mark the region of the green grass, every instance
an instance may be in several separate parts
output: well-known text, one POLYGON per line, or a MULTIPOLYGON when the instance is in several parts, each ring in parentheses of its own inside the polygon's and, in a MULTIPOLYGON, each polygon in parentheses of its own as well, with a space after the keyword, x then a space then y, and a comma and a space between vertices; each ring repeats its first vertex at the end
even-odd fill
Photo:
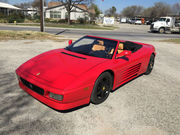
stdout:
MULTIPOLYGON (((48 27, 52 27, 67 28, 82 29, 92 29, 107 30, 112 30, 116 29, 116 27, 110 26, 103 26, 88 24, 70 24, 72 25, 64 24, 60 24, 46 23, 45 26, 48 27)), ((17 24, 15 25, 28 26, 39 26, 41 25, 37 23, 31 24, 26 24, 20 23, 22 24, 17 24)))
POLYGON ((0 30, 0 40, 24 40, 28 39, 37 40, 48 40, 61 41, 65 41, 64 39, 60 39, 60 37, 59 36, 55 36, 55 35, 43 32, 29 31, 14 31, 4 30, 0 30))
POLYGON ((178 39, 173 39, 161 40, 164 42, 170 42, 178 44, 180 44, 180 38, 176 38, 178 39))

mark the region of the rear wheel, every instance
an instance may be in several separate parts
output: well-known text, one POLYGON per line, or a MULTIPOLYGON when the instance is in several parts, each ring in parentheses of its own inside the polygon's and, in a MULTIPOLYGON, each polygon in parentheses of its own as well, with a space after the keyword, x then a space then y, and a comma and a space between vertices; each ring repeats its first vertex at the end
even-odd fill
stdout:
POLYGON ((154 61, 155 57, 153 53, 150 58, 150 59, 146 72, 143 74, 148 75, 152 72, 154 65, 154 61))
POLYGON ((101 74, 96 81, 91 95, 91 102, 95 104, 99 104, 103 102, 107 99, 112 88, 113 81, 111 80, 113 80, 112 76, 109 72, 105 72, 101 74))

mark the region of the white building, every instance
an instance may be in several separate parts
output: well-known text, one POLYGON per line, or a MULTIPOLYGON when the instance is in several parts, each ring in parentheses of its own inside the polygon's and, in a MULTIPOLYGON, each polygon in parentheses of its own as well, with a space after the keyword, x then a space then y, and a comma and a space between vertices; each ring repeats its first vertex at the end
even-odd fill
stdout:
POLYGON ((27 14, 33 17, 36 13, 37 14, 38 9, 36 8, 31 7, 27 8, 27 14))
MULTIPOLYGON (((64 4, 62 4, 57 6, 51 7, 46 9, 46 13, 45 17, 47 18, 60 19, 67 19, 68 15, 68 13, 66 9, 64 4)), ((85 8, 81 8, 83 7, 82 5, 78 6, 80 5, 76 5, 72 8, 71 15, 71 16, 70 20, 77 20, 79 18, 86 18, 84 17, 90 18, 89 15, 88 9, 87 11, 85 8)))
POLYGON ((8 15, 15 11, 17 11, 21 10, 21 9, 12 5, 6 3, 0 2, 0 13, 5 14, 3 15, 8 15))

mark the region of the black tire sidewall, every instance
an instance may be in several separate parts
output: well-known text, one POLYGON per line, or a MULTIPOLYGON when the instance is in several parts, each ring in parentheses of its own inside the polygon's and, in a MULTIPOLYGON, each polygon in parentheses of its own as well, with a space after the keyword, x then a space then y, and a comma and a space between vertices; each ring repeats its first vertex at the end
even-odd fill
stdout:
POLYGON ((143 74, 148 75, 152 72, 153 68, 151 70, 150 66, 152 59, 153 61, 153 67, 154 65, 154 60, 155 56, 152 54, 150 58, 148 66, 146 72, 143 74))
POLYGON ((113 80, 112 76, 109 72, 105 72, 101 74, 97 79, 94 85, 94 86, 93 90, 91 94, 91 98, 90 98, 92 103, 95 104, 99 104, 105 101, 108 97, 113 85, 113 80), (110 83, 111 85, 109 90, 108 91, 108 95, 107 93, 106 97, 101 100, 97 99, 96 93, 97 91, 97 87, 99 83, 101 80, 102 79, 105 77, 109 77, 111 82, 110 83))

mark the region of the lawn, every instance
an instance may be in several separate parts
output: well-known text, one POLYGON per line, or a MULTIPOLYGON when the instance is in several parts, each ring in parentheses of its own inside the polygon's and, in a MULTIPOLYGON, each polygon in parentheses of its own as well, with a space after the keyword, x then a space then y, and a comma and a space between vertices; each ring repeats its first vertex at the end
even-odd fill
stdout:
MULTIPOLYGON (((88 24, 70 24, 72 25, 64 24, 60 24, 50 23, 46 23, 45 26, 48 27, 52 27, 67 28, 82 29, 92 29, 107 30, 113 30, 117 28, 113 26, 103 26, 88 24)), ((28 26, 40 26, 40 24, 38 23, 34 23, 30 24, 26 23, 28 24, 24 23, 25 24, 22 23, 17 24, 15 25, 28 26)))
POLYGON ((178 44, 180 44, 180 38, 176 38, 178 39, 173 39, 161 40, 164 42, 170 42, 178 44))
POLYGON ((36 39, 41 40, 51 40, 60 41, 64 41, 64 39, 61 39, 61 37, 53 35, 53 34, 46 33, 44 32, 28 31, 14 31, 4 30, 0 30, 0 40, 23 40, 27 39, 38 40, 36 39))

